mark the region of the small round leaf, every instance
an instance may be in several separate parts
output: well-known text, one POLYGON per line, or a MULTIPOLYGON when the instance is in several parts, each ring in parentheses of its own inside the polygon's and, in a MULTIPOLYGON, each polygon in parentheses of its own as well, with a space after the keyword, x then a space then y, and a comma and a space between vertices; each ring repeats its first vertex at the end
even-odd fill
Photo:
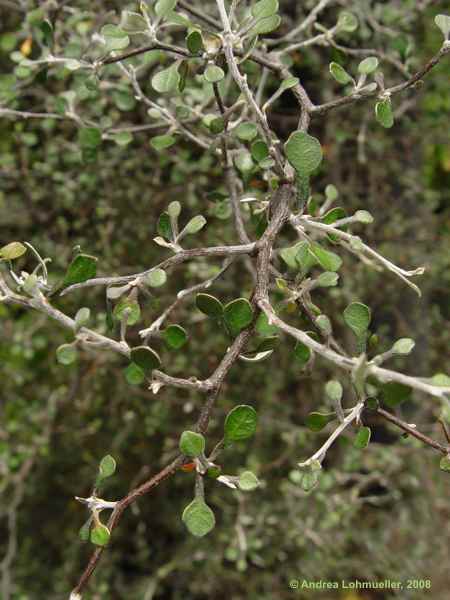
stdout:
POLYGON ((137 365, 146 373, 151 373, 152 370, 161 367, 161 362, 159 356, 155 351, 147 346, 139 346, 134 348, 130 352, 130 357, 131 361, 137 365))
POLYGON ((224 426, 225 438, 230 441, 237 441, 249 438, 256 432, 257 414, 253 407, 246 405, 239 405, 230 411, 226 417, 224 426))
POLYGON ((202 537, 209 533, 215 526, 215 517, 213 512, 209 506, 203 500, 196 498, 184 509, 182 519, 190 533, 196 537, 202 537))
POLYGON ((169 347, 174 349, 178 349, 185 345, 187 341, 188 337, 186 332, 184 328, 179 325, 174 324, 169 326, 164 330, 163 335, 164 340, 169 347))
POLYGON ((205 447, 205 439, 202 434, 191 431, 184 431, 180 438, 179 447, 181 452, 185 455, 189 457, 194 458, 199 456, 204 453, 205 447))
POLYGON ((221 318, 223 315, 223 305, 218 299, 213 296, 209 294, 203 293, 199 293, 196 297, 196 305, 198 309, 209 317, 214 318, 221 318))

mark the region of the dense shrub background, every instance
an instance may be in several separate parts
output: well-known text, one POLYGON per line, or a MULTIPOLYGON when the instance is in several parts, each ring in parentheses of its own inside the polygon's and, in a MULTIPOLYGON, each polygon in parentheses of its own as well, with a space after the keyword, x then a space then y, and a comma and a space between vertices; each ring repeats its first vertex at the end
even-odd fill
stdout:
MULTIPOLYGON (((307 495, 297 485, 295 464, 314 450, 323 435, 308 432, 303 421, 310 410, 324 405, 323 383, 334 374, 331 366, 318 359, 312 372, 300 372, 292 358, 292 342, 286 338, 268 363, 235 365, 221 393, 210 432, 210 440, 218 440, 226 411, 242 400, 258 408, 260 419, 256 437, 223 457, 228 473, 248 465, 264 483, 258 491, 239 497, 212 482, 206 492, 219 522, 215 530, 201 542, 187 535, 179 515, 192 495, 193 475, 181 472, 133 507, 123 520, 86 596, 93 599, 210 598, 257 599, 303 597, 288 587, 289 579, 431 579, 433 587, 426 597, 443 598, 450 583, 447 564, 449 541, 448 475, 439 471, 437 456, 373 418, 374 443, 363 454, 354 449, 346 436, 329 453, 319 487, 307 495)), ((163 389, 158 395, 126 384, 121 359, 108 353, 84 352, 76 367, 57 366, 54 349, 67 340, 67 333, 41 315, 0 305, 0 465, 2 498, 0 521, 0 577, 11 573, 13 600, 64 599, 91 552, 76 535, 86 514, 72 496, 88 494, 100 458, 108 452, 116 457, 119 469, 104 494, 113 500, 163 465, 176 451, 179 434, 195 420, 201 398, 183 390, 163 389)), ((375 123, 371 101, 332 113, 311 128, 325 148, 326 160, 313 189, 318 198, 328 182, 334 183, 347 210, 367 208, 377 220, 364 230, 369 242, 400 265, 428 267, 420 282, 422 301, 392 276, 374 272, 347 255, 339 287, 320 299, 345 344, 353 344, 343 326, 342 309, 356 299, 371 306, 381 350, 404 335, 416 338, 416 350, 410 358, 398 359, 395 366, 411 373, 427 375, 448 369, 450 254, 450 149, 448 145, 448 60, 430 74, 424 86, 395 100, 395 106, 402 114, 391 131, 375 123)), ((72 121, 0 119, 0 242, 28 240, 51 260, 54 281, 63 273, 75 245, 98 257, 100 274, 137 272, 159 261, 166 253, 153 243, 157 218, 171 200, 180 200, 186 218, 202 211, 209 223, 194 244, 211 245, 235 240, 231 218, 224 218, 210 194, 221 185, 221 168, 214 159, 182 141, 164 157, 150 148, 148 131, 136 133, 126 147, 105 140, 94 163, 83 162, 72 121)), ((139 103, 122 112, 113 94, 88 93, 77 75, 62 69, 59 76, 45 79, 43 71, 22 80, 11 57, 34 32, 23 13, 1 2, 0 102, 18 110, 53 111, 58 95, 70 88, 80 93, 82 111, 116 125, 148 123, 146 111, 139 103)), ((399 56, 409 45, 413 66, 430 57, 440 43, 440 33, 433 25, 434 13, 443 11, 445 2, 395 2, 350 2, 363 23, 349 45, 382 48, 399 56), (401 34, 392 36, 372 30, 364 11, 401 34)), ((190 331, 189 345, 179 353, 162 350, 170 374, 205 376, 215 367, 229 341, 198 315, 191 300, 175 316, 190 331)), ((326 102, 336 91, 327 69, 339 51, 314 47, 294 56, 295 70, 312 96, 326 102)), ((75 56, 85 48, 85 37, 116 16, 124 6, 119 2, 91 3, 71 2, 75 14, 86 10, 85 29, 74 27, 65 32, 65 51, 75 56)), ((167 286, 159 288, 157 302, 145 308, 146 322, 184 286, 210 274, 211 263, 196 261, 172 272, 167 286)), ((438 401, 416 394, 398 410, 402 417, 438 438, 443 435, 436 421, 442 409, 438 401)), ((71 316, 81 306, 90 306, 98 329, 105 325, 104 291, 93 287, 53 301, 71 316)), ((239 262, 213 288, 219 297, 227 301, 250 290, 251 277, 239 262)), ((287 96, 270 118, 284 140, 296 125, 296 107, 287 96)), ((391 597, 368 593, 343 596, 349 600, 391 597)), ((284 12, 301 14, 300 3, 285 2, 284 12)), ((334 23, 336 6, 325 13, 324 22, 334 23)), ((386 76, 399 77, 388 65, 386 76)), ((340 62, 354 60, 339 53, 340 62)))

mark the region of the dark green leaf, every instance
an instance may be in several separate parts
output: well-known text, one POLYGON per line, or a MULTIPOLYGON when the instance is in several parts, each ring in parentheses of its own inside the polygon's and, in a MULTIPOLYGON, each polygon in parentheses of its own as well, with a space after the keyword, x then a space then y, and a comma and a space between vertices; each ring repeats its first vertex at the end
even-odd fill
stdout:
POLYGON ((221 318, 223 315, 223 306, 221 302, 216 298, 212 295, 203 293, 199 293, 196 297, 196 305, 199 310, 208 316, 212 318, 221 318))
POLYGON ((345 322, 352 330, 357 337, 360 338, 365 336, 370 324, 371 318, 371 313, 369 307, 362 303, 358 302, 354 302, 347 306, 343 314, 345 322))
POLYGON ((131 361, 137 365, 147 374, 151 373, 152 369, 158 369, 161 365, 161 361, 157 353, 152 349, 147 346, 137 346, 139 347, 132 348, 130 352, 130 357, 131 361))
POLYGON ((317 139, 302 131, 297 131, 292 133, 285 145, 285 150, 287 158, 299 175, 304 176, 310 176, 318 167, 322 160, 322 147, 317 139))
POLYGON ((176 325, 171 325, 164 330, 163 335, 164 340, 169 347, 174 349, 178 349, 185 345, 187 341, 188 337, 186 332, 182 326, 174 324, 176 325))
POLYGON ((399 405, 410 397, 411 393, 411 388, 400 383, 394 382, 389 382, 381 385, 382 398, 383 402, 389 407, 393 408, 399 405))
POLYGON ((90 538, 92 543, 98 546, 105 546, 109 541, 110 536, 110 532, 108 528, 102 524, 98 523, 91 529, 90 538))
POLYGON ((354 440, 354 447, 361 449, 365 449, 368 445, 370 441, 371 433, 371 429, 368 427, 361 427, 358 432, 354 440))
POLYGON ((335 413, 326 413, 312 412, 306 417, 305 422, 306 426, 312 431, 316 432, 320 431, 331 421, 335 418, 335 413))
POLYGON ((245 405, 239 405, 230 411, 227 416, 224 424, 225 438, 229 441, 237 441, 245 439, 252 436, 256 432, 257 417, 257 413, 251 406, 245 405))
POLYGON ((229 302, 224 308, 224 319, 232 334, 235 335, 252 322, 253 316, 253 309, 249 301, 243 297, 229 302))
POLYGON ((204 453, 205 447, 205 439, 203 435, 199 433, 191 431, 184 431, 180 438, 179 447, 181 452, 186 456, 194 458, 199 456, 204 453))
POLYGON ((145 381, 145 374, 143 370, 136 364, 132 362, 127 367, 124 372, 126 380, 130 385, 139 385, 145 381))
POLYGON ((300 366, 303 367, 308 363, 311 357, 311 351, 306 345, 299 341, 297 341, 294 350, 294 356, 297 362, 300 363, 300 366))

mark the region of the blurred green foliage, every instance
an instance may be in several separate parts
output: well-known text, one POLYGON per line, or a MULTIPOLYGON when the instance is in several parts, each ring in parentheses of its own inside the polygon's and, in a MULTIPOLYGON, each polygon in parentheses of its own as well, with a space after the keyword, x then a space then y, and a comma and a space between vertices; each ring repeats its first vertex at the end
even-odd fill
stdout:
MULTIPOLYGON (((208 504, 214 508, 218 526, 201 541, 187 535, 180 515, 192 496, 193 474, 181 472, 136 504, 123 519, 86 599, 214 598, 257 599, 304 597, 289 588, 289 579, 433 579, 427 597, 442 598, 449 586, 447 559, 450 536, 447 476, 438 470, 438 458, 368 414, 373 440, 365 452, 352 447, 354 432, 339 441, 327 458, 319 484, 310 494, 301 490, 296 462, 313 452, 321 435, 304 426, 308 412, 329 408, 323 383, 338 375, 321 360, 305 371, 292 358, 293 342, 286 339, 266 363, 235 365, 222 389, 206 444, 219 441, 226 413, 242 401, 258 408, 259 420, 256 436, 222 457, 227 472, 252 469, 262 484, 253 494, 239 494, 207 481, 208 504)), ((232 221, 223 193, 221 168, 214 157, 177 137, 176 146, 162 153, 149 144, 154 131, 136 131, 121 138, 111 130, 150 122, 145 109, 112 65, 106 91, 88 83, 84 74, 61 67, 49 73, 44 65, 34 70, 18 65, 18 53, 34 56, 43 34, 38 25, 46 14, 57 22, 58 51, 77 60, 88 50, 90 36, 106 22, 114 22, 124 3, 75 2, 23 11, 1 6, 0 106, 22 111, 62 113, 69 91, 75 95, 77 111, 111 132, 92 153, 79 143, 82 132, 72 120, 1 118, 0 123, 0 241, 27 240, 51 259, 51 281, 61 280, 76 245, 98 258, 98 274, 136 273, 158 262, 167 252, 153 243, 159 214, 175 199, 181 203, 185 220, 202 212, 210 225, 197 234, 198 246, 236 242, 232 221)), ((193 392, 164 388, 155 396, 142 385, 130 386, 124 373, 128 362, 108 353, 82 352, 74 366, 57 365, 55 349, 69 340, 67 333, 40 314, 0 305, 0 367, 1 371, 0 486, 3 498, 0 514, 0 577, 13 600, 65 599, 92 550, 77 538, 86 513, 72 498, 89 494, 100 458, 109 453, 117 460, 117 472, 105 485, 104 498, 115 500, 156 471, 177 452, 180 433, 195 421, 202 398, 193 392)), ((402 114, 390 131, 377 125, 370 102, 335 112, 313 125, 313 134, 320 139, 326 156, 312 193, 321 200, 326 185, 333 182, 347 211, 366 209, 374 215, 375 223, 364 230, 367 241, 399 265, 426 265, 421 300, 392 277, 379 275, 351 257, 345 257, 339 287, 317 292, 318 301, 349 348, 355 343, 341 316, 344 307, 356 299, 369 305, 381 352, 402 336, 417 340, 413 358, 396 358, 396 367, 421 375, 445 371, 449 344, 450 224, 450 148, 448 144, 448 61, 437 67, 422 88, 395 99, 394 108, 402 114)), ((379 47, 416 67, 433 53, 441 41, 432 19, 445 3, 363 1, 352 6, 361 21, 359 31, 347 41, 357 47, 379 47)), ((190 334, 187 344, 179 352, 162 344, 158 350, 172 375, 205 377, 214 369, 230 342, 225 332, 199 313, 192 298, 177 310, 176 319, 190 334)), ((319 47, 293 55, 293 69, 315 100, 328 101, 339 88, 328 74, 328 62, 336 60, 351 72, 355 60, 337 49, 319 47)), ((172 301, 178 290, 213 275, 218 265, 197 260, 171 272, 165 285, 155 290, 155 299, 144 306, 142 323, 148 322, 172 301)), ((106 332, 105 291, 91 287, 53 301, 72 317, 82 305, 91 308, 91 326, 106 332)), ((436 421, 443 407, 416 394, 398 410, 430 435, 442 436, 436 421)), ((224 303, 249 294, 251 276, 240 264, 230 267, 229 276, 216 282, 212 292, 224 303)), ((284 140, 296 126, 297 108, 288 92, 270 114, 271 124, 284 140)), ((156 50, 145 55, 149 71, 166 58, 156 50)), ((285 15, 301 14, 300 3, 281 2, 285 15)), ((334 24, 334 7, 324 14, 324 24, 334 24)), ((265 183, 258 177, 247 185, 258 192, 265 183)), ((398 74, 387 64, 385 75, 395 81, 398 74)), ((131 329, 130 339, 137 344, 139 324, 131 329)), ((392 596, 367 594, 352 598, 387 598, 392 596)), ((252 219, 252 236, 258 231, 258 219, 252 219)), ((417 597, 405 590, 400 598, 417 597)))

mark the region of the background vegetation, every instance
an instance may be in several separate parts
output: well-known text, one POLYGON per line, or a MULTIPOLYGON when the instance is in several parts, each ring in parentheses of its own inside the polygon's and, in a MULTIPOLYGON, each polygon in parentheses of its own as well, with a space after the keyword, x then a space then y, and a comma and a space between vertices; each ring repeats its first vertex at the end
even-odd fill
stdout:
MULTIPOLYGON (((437 456, 372 416, 373 443, 365 453, 352 448, 351 434, 340 439, 328 456, 319 486, 307 494, 298 485, 297 461, 312 454, 322 436, 305 428, 306 414, 325 405, 323 383, 335 375, 331 366, 319 360, 305 373, 292 358, 293 343, 287 338, 268 362, 235 366, 222 389, 210 431, 219 437, 225 414, 239 402, 257 406, 260 417, 257 435, 224 458, 228 472, 248 466, 263 483, 256 493, 241 495, 212 484, 208 488, 209 504, 216 509, 217 528, 200 541, 187 535, 180 516, 192 493, 193 475, 181 472, 135 505, 122 522, 86 597, 94 599, 209 598, 257 599, 304 597, 289 588, 289 579, 432 579, 432 590, 416 597, 443 598, 450 582, 447 563, 450 540, 447 475, 439 471, 437 456)), ((89 162, 78 144, 77 124, 68 119, 27 119, 6 115, 0 120, 0 245, 16 239, 27 240, 52 260, 53 279, 63 275, 75 245, 99 258, 99 274, 125 274, 140 271, 160 261, 167 253, 152 242, 158 217, 170 201, 180 200, 185 218, 203 212, 210 223, 199 235, 199 245, 234 243, 235 233, 223 192, 221 167, 213 156, 180 139, 168 154, 158 153, 149 143, 153 130, 134 131, 125 146, 111 130, 152 123, 143 105, 135 100, 125 79, 116 77, 105 92, 88 89, 82 76, 63 67, 49 77, 45 67, 28 72, 16 62, 18 53, 32 57, 39 40, 33 2, 0 2, 0 106, 21 111, 57 112, 62 94, 73 89, 80 113, 112 132, 89 162)), ((180 433, 195 419, 200 400, 197 393, 166 388, 155 396, 143 386, 130 386, 123 375, 126 362, 108 353, 83 352, 75 366, 61 367, 55 360, 55 348, 68 340, 67 333, 40 314, 0 304, 0 463, 2 502, 0 513, 0 561, 4 600, 65 599, 91 552, 77 537, 86 513, 72 497, 88 495, 100 458, 109 452, 117 459, 118 469, 104 495, 113 500, 157 470, 176 453, 180 433)), ((329 181, 335 184, 346 210, 368 209, 376 219, 364 232, 369 243, 400 265, 427 266, 420 283, 422 300, 392 277, 371 271, 351 256, 345 259, 339 287, 319 298, 324 311, 334 316, 338 338, 351 345, 340 314, 348 303, 358 299, 371 307, 381 350, 400 337, 415 337, 417 346, 411 358, 397 359, 396 368, 422 375, 448 370, 450 253, 450 177, 448 61, 442 63, 420 89, 409 92, 394 104, 398 117, 392 130, 384 130, 375 121, 370 102, 333 112, 312 125, 312 133, 321 140, 326 157, 313 190, 318 200, 329 181)), ((412 71, 437 50, 442 36, 433 24, 433 15, 444 10, 444 2, 332 2, 320 22, 331 27, 344 4, 359 16, 359 32, 344 42, 351 48, 379 48, 407 64, 412 71)), ((93 32, 118 19, 124 2, 78 2, 42 2, 41 11, 59 22, 58 43, 64 56, 83 57, 93 32)), ((193 308, 193 300, 178 310, 175 318, 189 329, 189 342, 180 353, 162 349, 171 374, 207 377, 225 350, 229 340, 193 308)), ((313 99, 329 100, 337 89, 327 70, 330 60, 351 65, 355 57, 334 48, 317 46, 292 54, 293 68, 313 99)), ((395 410, 427 434, 443 439, 437 419, 442 411, 449 421, 450 413, 439 401, 416 394, 395 410)), ((179 289, 211 275, 211 262, 196 261, 176 270, 144 313, 147 319, 169 304, 179 289)), ((92 288, 53 300, 70 316, 81 306, 90 306, 96 327, 102 329, 106 319, 104 290, 92 288)), ((241 262, 231 267, 231 275, 215 283, 214 292, 225 301, 250 292, 251 278, 241 262)), ((298 108, 288 93, 270 114, 271 125, 284 140, 296 126, 298 108)), ((281 2, 283 13, 297 21, 315 2, 281 2)), ((391 597, 382 593, 343 596, 348 600, 391 597)), ((149 75, 163 57, 154 51, 148 59, 149 75)), ((266 185, 257 175, 250 183, 256 193, 266 185)), ((384 72, 395 82, 400 76, 388 63, 384 72)), ((214 3, 205 3, 205 10, 214 14, 214 3)))

